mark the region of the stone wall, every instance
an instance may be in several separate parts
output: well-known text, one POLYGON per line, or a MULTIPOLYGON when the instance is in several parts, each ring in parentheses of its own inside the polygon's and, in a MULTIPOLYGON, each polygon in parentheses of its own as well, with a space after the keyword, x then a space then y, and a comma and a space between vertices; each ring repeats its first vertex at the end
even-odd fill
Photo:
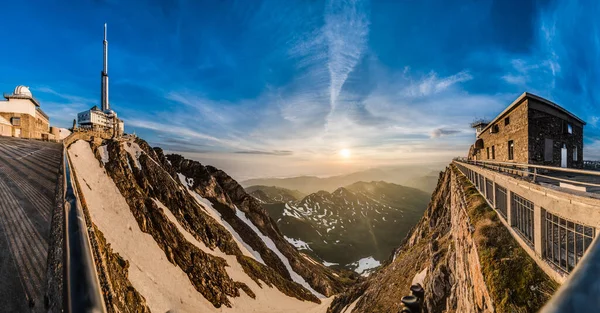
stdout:
POLYGON ((565 114, 553 108, 549 107, 534 100, 530 100, 531 104, 529 110, 529 145, 530 163, 537 164, 555 166, 561 166, 561 149, 565 143, 567 149, 567 167, 572 168, 583 168, 583 126, 580 122, 565 114), (545 143, 546 139, 552 139, 552 160, 545 161, 545 143), (572 126, 572 133, 570 134, 564 131, 563 123, 567 122, 572 126), (576 146, 577 152, 577 161, 574 161, 574 150, 576 146))
POLYGON ((494 312, 494 305, 484 278, 481 264, 475 238, 475 227, 468 214, 468 206, 462 186, 457 180, 457 175, 453 172, 451 176, 451 184, 450 213, 452 224, 451 233, 454 240, 454 248, 455 250, 453 276, 456 283, 452 287, 451 297, 449 303, 455 303, 455 312, 494 312))
POLYGON ((529 159, 528 136, 528 99, 525 99, 524 102, 517 106, 511 111, 496 122, 498 129, 498 133, 491 133, 490 131, 494 126, 487 129, 478 137, 483 139, 484 148, 479 150, 476 155, 477 160, 493 160, 502 162, 511 161, 508 156, 509 152, 508 145, 508 140, 513 140, 514 144, 514 157, 512 161, 520 163, 527 163, 529 159), (505 120, 508 116, 510 123, 505 126, 505 120), (495 151, 495 158, 492 158, 492 146, 495 151), (487 148, 490 152, 490 157, 487 156, 487 148))

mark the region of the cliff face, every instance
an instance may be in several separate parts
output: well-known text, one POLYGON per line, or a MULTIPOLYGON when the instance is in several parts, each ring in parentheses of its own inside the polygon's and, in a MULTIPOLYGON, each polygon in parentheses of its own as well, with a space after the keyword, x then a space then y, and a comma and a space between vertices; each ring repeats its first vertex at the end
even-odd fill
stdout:
POLYGON ((411 283, 421 283, 425 289, 424 312, 535 312, 547 301, 557 285, 544 274, 518 245, 501 223, 495 213, 460 172, 451 166, 441 173, 430 203, 423 217, 389 261, 366 281, 352 288, 335 299, 327 312, 398 312, 401 297, 408 294, 411 283))

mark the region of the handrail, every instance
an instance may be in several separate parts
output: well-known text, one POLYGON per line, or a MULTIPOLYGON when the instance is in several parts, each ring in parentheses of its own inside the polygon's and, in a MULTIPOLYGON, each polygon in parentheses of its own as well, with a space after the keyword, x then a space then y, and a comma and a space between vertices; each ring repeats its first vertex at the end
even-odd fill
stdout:
POLYGON ((550 176, 538 173, 536 169, 543 169, 561 172, 575 173, 585 175, 596 176, 600 177, 600 171, 593 171, 577 169, 557 167, 529 164, 506 162, 498 162, 469 160, 462 158, 454 158, 455 161, 478 166, 481 165, 485 168, 490 168, 498 171, 502 171, 502 169, 508 169, 511 171, 526 175, 532 175, 534 178, 541 177, 556 181, 579 185, 595 187, 600 187, 600 183, 596 183, 580 181, 557 177, 550 176), (527 171, 529 168, 533 168, 534 172, 527 171), (515 168, 526 168, 527 170, 520 170, 515 168), (513 168, 509 168, 507 167, 515 167, 513 168))
POLYGON ((65 182, 64 203, 64 227, 65 231, 64 250, 64 258, 65 284, 64 306, 68 312, 80 312, 101 313, 106 311, 96 270, 95 264, 93 259, 92 250, 87 231, 87 227, 81 206, 77 193, 73 185, 73 179, 68 155, 66 149, 63 150, 64 160, 64 176, 65 182))
POLYGON ((551 166, 540 165, 523 163, 509 162, 484 161, 480 160, 468 160, 464 158, 455 158, 456 161, 461 161, 467 163, 482 164, 503 165, 520 167, 533 168, 544 169, 565 172, 581 174, 588 175, 600 176, 600 171, 585 170, 579 169, 567 168, 551 166))
POLYGON ((542 308, 541 313, 562 313, 566 312, 589 313, 596 313, 600 307, 600 282, 598 279, 598 273, 600 273, 600 243, 597 235, 582 259, 570 275, 567 280, 544 307, 542 308))

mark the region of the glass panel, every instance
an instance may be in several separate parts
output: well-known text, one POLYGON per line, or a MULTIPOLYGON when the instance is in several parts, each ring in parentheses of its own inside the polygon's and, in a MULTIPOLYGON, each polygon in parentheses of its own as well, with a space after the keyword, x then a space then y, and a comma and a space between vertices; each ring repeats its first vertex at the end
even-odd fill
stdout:
POLYGON ((576 234, 576 251, 578 259, 578 262, 581 257, 582 257, 584 252, 583 241, 583 236, 580 234, 576 234))
POLYGON ((568 270, 570 271, 574 268, 576 264, 575 259, 575 246, 574 248, 575 241, 575 237, 573 232, 569 231, 567 235, 567 256, 568 270))

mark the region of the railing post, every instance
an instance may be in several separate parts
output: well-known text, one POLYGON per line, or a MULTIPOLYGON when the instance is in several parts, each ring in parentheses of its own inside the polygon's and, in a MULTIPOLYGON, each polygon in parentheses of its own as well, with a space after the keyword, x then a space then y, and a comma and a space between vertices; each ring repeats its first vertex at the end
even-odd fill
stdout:
POLYGON ((534 203, 534 214, 532 223, 533 223, 534 232, 533 236, 534 250, 536 254, 542 257, 543 253, 544 242, 543 233, 544 235, 543 222, 543 212, 542 208, 534 203))
POLYGON ((537 168, 534 168, 533 179, 533 183, 537 182, 536 181, 537 175, 537 168))

